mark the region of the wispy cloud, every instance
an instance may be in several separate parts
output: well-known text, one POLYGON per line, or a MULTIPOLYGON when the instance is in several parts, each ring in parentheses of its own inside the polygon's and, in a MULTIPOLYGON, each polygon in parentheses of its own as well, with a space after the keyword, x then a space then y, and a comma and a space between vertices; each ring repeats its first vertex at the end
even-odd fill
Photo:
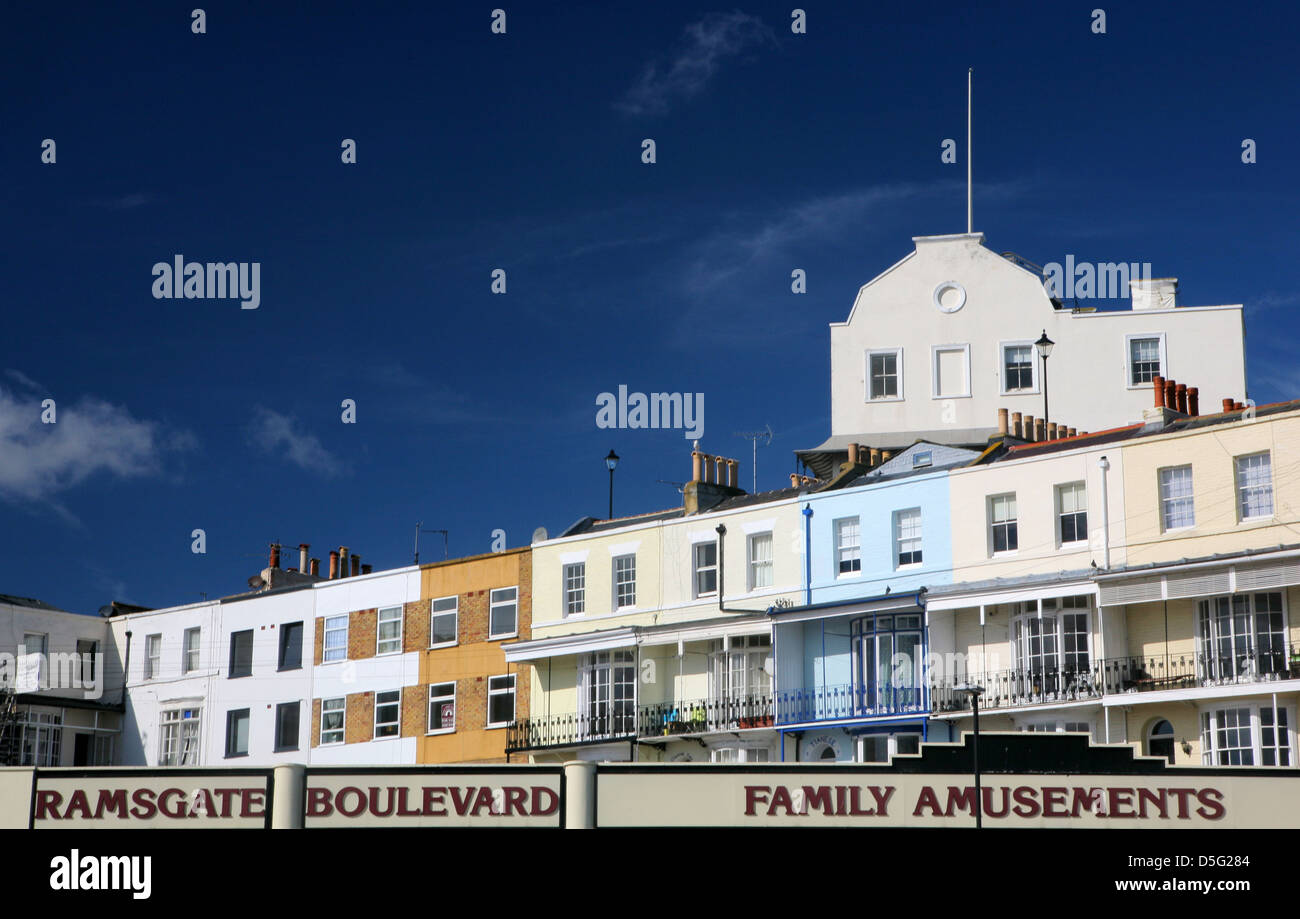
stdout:
POLYGON ((647 64, 634 84, 615 105, 619 109, 630 115, 663 114, 676 101, 693 97, 702 91, 724 62, 754 48, 777 43, 773 31, 758 18, 736 11, 729 13, 712 13, 686 27, 683 41, 671 55, 647 64))
POLYGON ((150 204, 157 200, 154 195, 146 193, 130 193, 121 195, 92 199, 89 202, 92 206, 111 210, 130 210, 150 204))
POLYGON ((318 437, 302 429, 297 419, 262 406, 256 406, 248 434, 250 443, 267 454, 278 455, 305 470, 329 477, 341 474, 345 465, 325 448, 318 437))
MULTIPOLYGON (((53 423, 42 423, 42 405, 34 399, 0 389, 0 499, 18 503, 46 504, 73 523, 76 518, 55 497, 99 473, 119 478, 135 478, 161 473, 164 454, 192 448, 195 438, 186 432, 163 430, 157 423, 133 417, 127 409, 89 396, 69 405, 58 404, 53 423)), ((7 375, 22 382, 25 376, 11 369, 7 375)))
POLYGON ((14 368, 10 368, 5 371, 6 375, 25 388, 31 390, 41 392, 47 391, 46 388, 29 377, 21 371, 14 368))
POLYGON ((1285 308, 1288 312, 1293 312, 1296 306, 1300 304, 1300 293, 1280 293, 1273 291, 1268 291, 1245 300, 1244 307, 1248 315, 1255 315, 1285 308))

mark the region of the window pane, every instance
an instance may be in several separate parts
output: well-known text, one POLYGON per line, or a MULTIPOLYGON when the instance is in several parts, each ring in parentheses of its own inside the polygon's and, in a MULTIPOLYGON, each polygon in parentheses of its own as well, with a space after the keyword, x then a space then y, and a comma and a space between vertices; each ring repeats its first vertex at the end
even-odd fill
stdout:
POLYGON ((1192 487, 1192 466, 1179 466, 1160 470, 1160 487, 1164 525, 1166 529, 1194 526, 1194 505, 1192 487))
POLYGON ((491 603, 489 629, 489 637, 493 638, 511 635, 516 632, 517 612, 517 588, 512 587, 491 590, 491 603))
POLYGON ((1006 391, 1033 390, 1033 349, 1028 345, 1015 345, 1004 347, 1004 379, 1006 391))
POLYGON ((1155 376, 1160 375, 1159 338, 1130 339, 1130 351, 1131 383, 1135 385, 1151 382, 1155 376))
POLYGON ((245 630, 231 634, 231 639, 229 673, 230 678, 249 676, 252 670, 253 630, 245 630))
POLYGON ((303 623, 297 622, 282 625, 279 661, 279 669, 284 670, 301 668, 303 632, 303 623))
POLYGON ((1271 459, 1268 453, 1236 458, 1237 482, 1239 498, 1239 512, 1242 519, 1271 516, 1273 512, 1273 499, 1271 473, 1271 459))

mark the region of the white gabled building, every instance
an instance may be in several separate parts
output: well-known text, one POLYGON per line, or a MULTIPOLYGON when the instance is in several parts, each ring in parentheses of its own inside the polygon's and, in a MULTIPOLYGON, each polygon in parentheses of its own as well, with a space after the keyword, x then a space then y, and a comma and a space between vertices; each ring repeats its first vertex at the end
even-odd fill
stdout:
MULTIPOLYGON (((1050 419, 1084 432, 1142 421, 1142 412, 1152 404, 1150 379, 1158 375, 1170 380, 1195 379, 1205 406, 1218 405, 1224 397, 1244 400, 1246 387, 1242 305, 1175 307, 1176 279, 1146 280, 1133 285, 1129 309, 1096 309, 1091 300, 1059 301, 1049 296, 1048 279, 1019 257, 1001 255, 985 246, 983 233, 914 237, 915 250, 860 288, 847 321, 831 324, 831 436, 822 445, 798 454, 821 478, 839 467, 851 442, 894 451, 919 440, 975 446, 996 432, 993 422, 1000 407, 1038 418, 1043 414, 1042 363, 1033 345, 1044 332, 1055 343, 1046 364, 1050 419)), ((1129 265, 1096 267, 1106 281, 1127 279, 1129 265)))

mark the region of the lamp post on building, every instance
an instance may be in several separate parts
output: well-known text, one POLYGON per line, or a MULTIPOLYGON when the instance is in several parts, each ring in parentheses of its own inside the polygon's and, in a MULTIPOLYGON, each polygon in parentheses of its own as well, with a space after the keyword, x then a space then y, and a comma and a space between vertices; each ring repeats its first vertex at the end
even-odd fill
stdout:
POLYGON ((613 519, 613 487, 614 471, 620 458, 611 447, 610 453, 605 457, 605 462, 609 472, 609 510, 608 519, 613 519))
POLYGON ((973 753, 973 767, 975 787, 975 821, 976 829, 982 829, 982 799, 979 760, 978 752, 979 736, 978 699, 985 689, 980 686, 969 684, 961 684, 954 687, 954 692, 958 694, 969 694, 972 703, 974 724, 973 753))
POLYGON ((1046 362, 1055 343, 1047 336, 1044 328, 1041 336, 1034 344, 1042 361, 1043 385, 1044 404, 1043 417, 1044 429, 1049 422, 1048 404, 1048 392, 1046 362))

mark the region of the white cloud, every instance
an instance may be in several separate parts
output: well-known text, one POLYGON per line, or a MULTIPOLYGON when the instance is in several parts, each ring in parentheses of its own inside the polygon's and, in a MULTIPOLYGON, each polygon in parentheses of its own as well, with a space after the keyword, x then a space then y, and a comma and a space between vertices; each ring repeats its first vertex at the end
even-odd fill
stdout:
POLYGON ((258 405, 254 410, 254 418, 249 430, 250 442, 268 454, 283 454, 283 458, 305 470, 327 476, 334 476, 343 472, 344 465, 327 450, 316 436, 300 429, 295 418, 258 405))
MULTIPOLYGON (((100 472, 123 479, 160 473, 162 456, 168 451, 188 448, 193 444, 193 436, 183 432, 164 432, 153 422, 133 418, 128 410, 89 396, 69 405, 58 404, 55 424, 41 423, 41 402, 0 389, 0 499, 22 502, 49 502, 63 515, 71 517, 53 498, 100 472)), ((8 375, 18 380, 23 374, 12 370, 8 375)))
POLYGON ((775 35, 760 19, 737 11, 729 13, 713 13, 686 27, 684 40, 670 61, 655 61, 648 64, 632 87, 615 106, 631 115, 658 114, 666 112, 674 100, 693 97, 703 89, 725 60, 736 56, 750 48, 775 42, 775 35))
POLYGON ((6 375, 24 387, 28 389, 39 391, 46 391, 44 386, 33 380, 21 371, 14 368, 10 368, 5 371, 6 375))

